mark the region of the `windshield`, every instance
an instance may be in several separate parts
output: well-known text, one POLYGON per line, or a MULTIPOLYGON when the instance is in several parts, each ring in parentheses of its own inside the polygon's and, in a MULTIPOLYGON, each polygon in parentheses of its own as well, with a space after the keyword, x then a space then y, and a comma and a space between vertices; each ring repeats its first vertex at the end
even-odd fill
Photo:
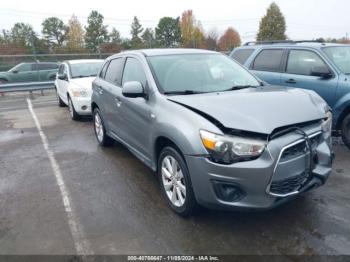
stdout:
POLYGON ((85 77, 96 76, 100 69, 102 65, 103 61, 99 62, 92 62, 84 63, 70 64, 71 76, 72 78, 85 77))
POLYGON ((326 54, 342 72, 346 74, 350 74, 350 46, 337 46, 335 47, 327 47, 323 48, 323 49, 326 54))
POLYGON ((169 55, 149 57, 148 60, 152 68, 159 85, 159 88, 165 93, 187 92, 188 94, 193 93, 219 92, 234 89, 234 87, 253 86, 259 86, 260 84, 249 72, 226 56, 219 54, 185 54, 181 55, 169 55))

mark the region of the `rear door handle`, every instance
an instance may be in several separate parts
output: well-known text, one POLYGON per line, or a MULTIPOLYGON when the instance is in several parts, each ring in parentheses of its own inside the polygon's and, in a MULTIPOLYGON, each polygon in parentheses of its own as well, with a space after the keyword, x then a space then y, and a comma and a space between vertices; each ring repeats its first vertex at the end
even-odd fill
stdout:
POLYGON ((284 82, 291 84, 296 84, 297 83, 294 79, 290 79, 284 82))
POLYGON ((120 98, 119 97, 115 97, 115 101, 118 108, 119 107, 122 105, 122 102, 120 98))

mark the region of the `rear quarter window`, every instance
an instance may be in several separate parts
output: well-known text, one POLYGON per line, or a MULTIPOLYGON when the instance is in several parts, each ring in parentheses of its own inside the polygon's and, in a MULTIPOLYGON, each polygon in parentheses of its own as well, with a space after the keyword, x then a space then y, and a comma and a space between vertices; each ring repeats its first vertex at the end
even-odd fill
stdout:
POLYGON ((254 51, 254 49, 241 49, 234 52, 231 57, 235 60, 242 65, 244 64, 254 51))
POLYGON ((262 50, 257 56, 254 61, 252 67, 253 70, 262 71, 276 72, 280 71, 281 63, 284 50, 280 49, 265 49, 267 50, 262 50))

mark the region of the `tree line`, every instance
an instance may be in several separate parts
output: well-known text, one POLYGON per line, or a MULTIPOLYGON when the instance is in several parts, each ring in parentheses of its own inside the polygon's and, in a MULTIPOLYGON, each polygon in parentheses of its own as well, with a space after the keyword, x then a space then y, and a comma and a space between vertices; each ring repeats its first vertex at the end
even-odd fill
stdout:
MULTIPOLYGON (((30 24, 22 23, 17 23, 9 30, 3 30, 0 33, 0 54, 45 54, 50 53, 54 54, 61 53, 115 53, 122 50, 146 48, 164 48, 175 47, 200 48, 221 51, 230 51, 241 44, 241 37, 237 30, 233 27, 228 27, 221 36, 215 28, 206 32, 203 28, 201 22, 197 20, 192 10, 187 10, 182 13, 181 17, 162 17, 155 28, 144 28, 136 16, 132 20, 130 32, 131 38, 123 38, 118 30, 114 27, 110 28, 104 22, 104 16, 97 11, 93 10, 89 15, 87 19, 87 25, 84 27, 75 15, 72 16, 66 25, 59 17, 51 17, 44 19, 40 36, 35 32, 30 24)), ((256 41, 283 40, 288 39, 286 32, 286 22, 284 16, 277 4, 273 2, 268 8, 265 16, 262 17, 259 26, 259 30, 256 36, 256 41)), ((327 39, 319 38, 318 40, 344 43, 348 42, 347 38, 337 39, 327 39)))
POLYGON ((240 45, 241 41, 239 33, 232 27, 228 27, 220 37, 216 29, 206 33, 201 24, 194 15, 192 10, 187 10, 182 13, 181 17, 164 17, 159 20, 158 25, 154 28, 143 28, 139 19, 135 16, 132 21, 130 32, 131 38, 123 38, 118 30, 113 26, 109 31, 109 26, 104 23, 104 16, 99 12, 94 10, 89 15, 87 19, 87 25, 84 27, 77 17, 73 14, 66 25, 59 17, 51 17, 44 19, 40 37, 34 30, 30 24, 22 23, 17 23, 9 30, 3 30, 0 34, 0 54, 21 54, 74 53, 113 53, 128 49, 181 47, 192 48, 201 48, 222 51, 228 51, 240 45))

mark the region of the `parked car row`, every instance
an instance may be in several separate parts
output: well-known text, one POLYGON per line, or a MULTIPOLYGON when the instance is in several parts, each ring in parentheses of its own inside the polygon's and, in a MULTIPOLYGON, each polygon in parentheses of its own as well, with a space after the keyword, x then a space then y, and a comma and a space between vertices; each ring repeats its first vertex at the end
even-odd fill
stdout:
POLYGON ((58 63, 48 62, 36 62, 34 63, 21 63, 15 66, 9 70, 5 72, 0 72, 0 84, 6 83, 27 82, 49 81, 53 81, 55 80, 59 65, 58 63))
POLYGON ((273 208, 325 183, 331 174, 333 155, 331 143, 332 121, 332 111, 325 101, 313 91, 295 88, 286 88, 266 84, 232 59, 222 54, 205 50, 183 49, 151 49, 125 52, 110 57, 103 61, 69 61, 62 63, 56 79, 58 105, 68 104, 73 119, 77 119, 76 115, 92 112, 96 139, 101 146, 107 146, 116 141, 124 145, 137 157, 158 174, 162 192, 169 205, 177 214, 185 216, 193 213, 199 205, 211 208, 263 210, 273 208), (84 68, 93 62, 100 69, 93 72, 84 68), (73 65, 86 73, 74 74, 73 65), (87 110, 78 111, 85 105, 87 110), (97 75, 93 81, 91 75, 97 75))

